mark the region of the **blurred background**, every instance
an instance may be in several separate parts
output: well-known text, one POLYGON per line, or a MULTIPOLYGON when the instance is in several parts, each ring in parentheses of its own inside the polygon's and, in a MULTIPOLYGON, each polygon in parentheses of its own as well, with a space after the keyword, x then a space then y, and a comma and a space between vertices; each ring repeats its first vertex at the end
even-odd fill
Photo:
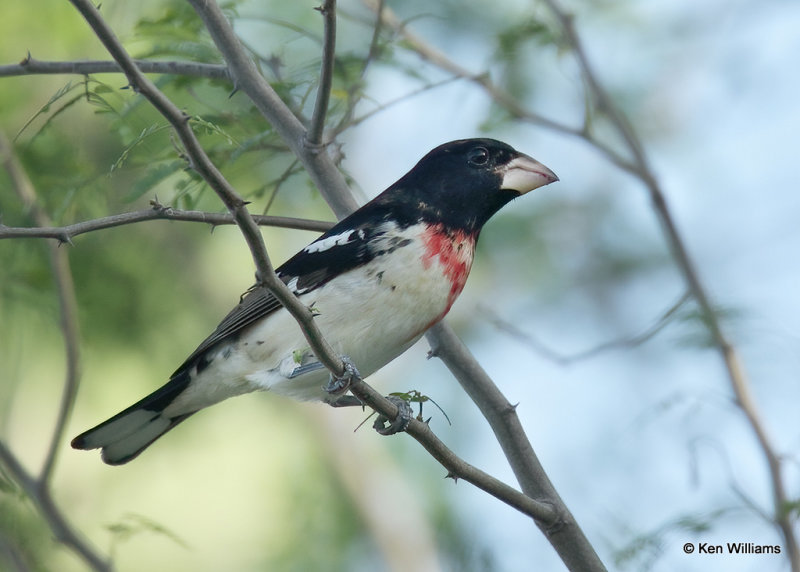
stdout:
MULTIPOLYGON (((342 168, 365 200, 395 181, 431 148, 447 140, 484 135, 504 140, 552 168, 562 180, 512 203, 485 227, 468 286, 448 318, 517 410, 545 470, 608 567, 621 570, 787 570, 782 555, 685 555, 684 542, 780 544, 782 539, 764 514, 771 512, 771 488, 763 455, 733 398, 720 360, 685 290, 644 187, 580 138, 511 118, 479 85, 452 76, 424 60, 390 28, 373 41, 374 13, 356 0, 342 0, 331 126, 341 124, 342 168)), ((96 454, 72 451, 65 439, 52 485, 64 514, 121 570, 563 570, 563 564, 530 520, 464 482, 455 483, 411 438, 374 435, 360 410, 342 411, 261 394, 230 400, 190 419, 126 467, 107 467, 96 454)), ((789 497, 798 500, 800 329, 800 177, 797 172, 800 101, 796 69, 800 51, 800 3, 789 1, 574 1, 566 4, 599 77, 638 132, 723 325, 742 355, 764 423, 784 463, 789 497)), ((69 249, 80 308, 83 377, 67 433, 70 438, 158 388, 253 283, 253 263, 238 229, 160 220, 80 235, 69 249)), ((164 205, 221 212, 222 205, 180 161, 164 121, 114 73, 91 77, 61 75, 0 77, 0 129, 11 138, 46 210, 58 225, 145 208, 156 195, 164 205)), ((412 1, 386 3, 417 37, 475 75, 486 73, 529 110, 580 130, 587 108, 582 78, 547 9, 538 2, 412 1)), ((38 471, 49 444, 65 372, 56 296, 42 240, 0 240, 0 436, 32 472, 38 471)), ((178 104, 207 123, 198 131, 212 157, 257 212, 334 220, 318 193, 247 99, 222 81, 152 76, 178 104)), ((322 24, 314 2, 244 2, 227 6, 238 31, 280 93, 308 114, 316 86, 322 24)), ((369 380, 382 392, 416 390, 433 398, 449 419, 428 402, 423 411, 437 434, 464 459, 513 485, 517 484, 487 423, 440 362, 426 359, 425 340, 369 380)), ((69 4, 31 0, 4 14, 0 29, 0 65, 18 62, 29 52, 39 60, 109 59, 97 40, 69 4)), ((109 2, 101 10, 131 53, 139 57, 217 61, 214 49, 188 5, 180 2, 109 2)), ((84 570, 84 563, 56 543, 34 507, 0 471, 0 534, 42 570, 84 570)), ((278 264, 315 237, 310 232, 264 228, 269 254, 278 264)), ((0 172, 0 220, 7 226, 33 226, 6 176, 0 172)), ((610 126, 599 117, 593 133, 613 149, 622 149, 610 126)))

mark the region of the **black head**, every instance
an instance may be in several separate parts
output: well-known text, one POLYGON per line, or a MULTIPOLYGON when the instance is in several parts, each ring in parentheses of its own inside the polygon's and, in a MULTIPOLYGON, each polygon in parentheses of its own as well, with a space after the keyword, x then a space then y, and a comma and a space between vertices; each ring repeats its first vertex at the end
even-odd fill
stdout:
POLYGON ((422 220, 477 233, 488 219, 511 200, 534 189, 558 180, 557 176, 544 165, 504 143, 493 139, 466 139, 446 143, 432 150, 420 160, 414 168, 375 199, 373 203, 391 206, 394 216, 406 215, 409 224, 422 220))

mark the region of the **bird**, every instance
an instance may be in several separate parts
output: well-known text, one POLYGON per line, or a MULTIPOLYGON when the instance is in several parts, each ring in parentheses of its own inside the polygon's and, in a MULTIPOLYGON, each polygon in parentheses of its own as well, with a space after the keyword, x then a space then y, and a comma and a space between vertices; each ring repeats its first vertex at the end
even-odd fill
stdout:
MULTIPOLYGON (((303 303, 312 309, 321 333, 353 373, 367 377, 403 353, 447 314, 463 289, 472 265, 476 243, 484 224, 507 203, 528 192, 558 180, 557 176, 540 162, 495 139, 475 138, 451 141, 434 148, 394 184, 335 225, 276 269, 276 274, 303 303)), ((82 450, 101 449, 101 459, 110 466, 130 462, 160 437, 198 411, 229 398, 255 391, 269 391, 302 401, 320 401, 335 405, 352 404, 353 396, 346 395, 346 383, 334 378, 315 356, 296 321, 265 287, 253 287, 172 375, 165 385, 111 418, 72 439, 71 447, 82 450)))

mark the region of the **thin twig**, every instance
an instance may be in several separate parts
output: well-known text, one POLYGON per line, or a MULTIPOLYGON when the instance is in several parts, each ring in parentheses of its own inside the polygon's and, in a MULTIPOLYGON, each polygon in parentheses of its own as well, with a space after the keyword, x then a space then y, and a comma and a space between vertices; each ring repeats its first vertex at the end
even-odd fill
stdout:
MULTIPOLYGON (((82 75, 106 73, 119 73, 123 70, 116 61, 87 60, 65 61, 46 61, 36 60, 29 53, 19 64, 0 65, 0 77, 5 77, 31 75, 71 74, 82 75)), ((133 61, 143 73, 164 74, 226 80, 231 81, 225 65, 185 61, 157 61, 138 59, 133 61)))
POLYGON ((511 321, 503 319, 494 312, 487 308, 480 308, 489 321, 498 329, 507 333, 517 340, 524 343, 535 352, 543 357, 560 365, 565 366, 594 357, 609 350, 634 347, 644 343, 652 338, 668 325, 680 308, 691 299, 691 294, 686 292, 648 327, 643 331, 636 334, 604 342, 586 350, 571 354, 563 354, 552 349, 533 335, 524 331, 511 321))
POLYGON ((376 16, 369 47, 368 52, 362 67, 360 76, 364 78, 370 65, 378 55, 380 38, 382 27, 382 15, 385 3, 385 0, 379 0, 375 9, 376 16))
POLYGON ((283 184, 291 177, 295 174, 302 172, 302 167, 299 166, 299 161, 295 158, 279 176, 279 177, 268 184, 273 186, 273 190, 262 211, 262 215, 266 215, 273 205, 283 184))
MULTIPOLYGON (((226 213, 213 213, 201 211, 190 211, 175 209, 162 205, 156 201, 152 201, 154 208, 108 216, 80 222, 60 227, 11 227, 0 224, 0 239, 15 238, 52 238, 64 243, 71 243, 74 237, 89 232, 152 220, 167 220, 197 222, 217 226, 237 224, 232 214, 226 213)), ((261 215, 252 215, 257 225, 321 232, 328 230, 334 224, 330 222, 298 218, 261 215)))
POLYGON ((320 75, 315 104, 306 138, 306 143, 311 146, 322 146, 322 140, 328 108, 334 73, 336 37, 336 0, 325 0, 323 5, 318 9, 324 17, 324 39, 322 51, 322 59, 320 75))
POLYGON ((393 106, 406 102, 412 98, 432 90, 462 79, 457 76, 453 76, 440 81, 424 85, 421 87, 382 104, 364 113, 356 118, 351 117, 354 110, 350 111, 350 118, 344 117, 332 132, 337 136, 346 130, 357 126, 371 118, 379 113, 384 111, 393 106))
POLYGON ((373 27, 371 39, 367 54, 363 62, 358 80, 348 87, 346 107, 335 127, 332 130, 331 140, 335 140, 338 135, 350 126, 355 112, 356 107, 363 97, 364 79, 369 68, 374 59, 378 57, 380 37, 382 28, 382 18, 381 16, 385 0, 378 0, 378 5, 376 9, 376 15, 373 27))

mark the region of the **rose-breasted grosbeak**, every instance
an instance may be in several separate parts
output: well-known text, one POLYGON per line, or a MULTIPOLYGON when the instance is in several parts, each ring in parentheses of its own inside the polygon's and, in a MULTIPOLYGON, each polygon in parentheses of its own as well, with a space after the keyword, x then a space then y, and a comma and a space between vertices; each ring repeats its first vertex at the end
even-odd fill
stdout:
MULTIPOLYGON (((363 376, 368 376, 408 349, 429 328, 445 316, 463 288, 472 264, 475 245, 483 224, 504 205, 524 193, 558 180, 555 174, 539 162, 493 139, 469 139, 450 142, 433 149, 409 172, 389 188, 326 232, 277 269, 278 275, 303 302, 314 309, 319 328, 332 347, 356 366, 363 376)), ((155 440, 195 412, 233 396, 264 389, 302 400, 320 400, 332 403, 341 398, 324 387, 329 374, 315 358, 295 319, 263 288, 253 288, 174 373, 167 384, 114 417, 76 437, 71 444, 76 449, 102 448, 102 460, 109 464, 124 464, 138 455, 155 440)))

